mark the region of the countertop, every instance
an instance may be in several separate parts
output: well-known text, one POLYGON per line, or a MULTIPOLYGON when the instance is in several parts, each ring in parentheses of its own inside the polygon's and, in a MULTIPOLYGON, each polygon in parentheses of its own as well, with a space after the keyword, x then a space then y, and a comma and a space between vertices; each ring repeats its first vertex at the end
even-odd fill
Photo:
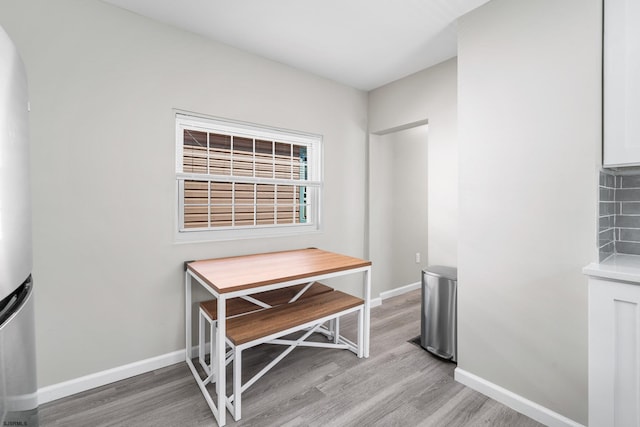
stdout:
POLYGON ((592 263, 583 268, 583 273, 589 276, 608 279, 630 282, 640 284, 640 255, 615 254, 600 263, 592 263))

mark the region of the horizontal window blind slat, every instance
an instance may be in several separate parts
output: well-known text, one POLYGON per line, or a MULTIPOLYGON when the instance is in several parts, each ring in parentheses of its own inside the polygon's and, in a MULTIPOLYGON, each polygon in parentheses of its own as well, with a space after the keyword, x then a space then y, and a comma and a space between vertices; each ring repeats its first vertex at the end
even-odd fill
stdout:
POLYGON ((225 182, 269 184, 294 185, 302 187, 306 186, 315 187, 321 187, 323 183, 319 181, 303 180, 279 179, 256 177, 233 177, 224 175, 208 174, 180 173, 175 177, 179 180, 184 181, 194 181, 205 182, 210 181, 225 182))

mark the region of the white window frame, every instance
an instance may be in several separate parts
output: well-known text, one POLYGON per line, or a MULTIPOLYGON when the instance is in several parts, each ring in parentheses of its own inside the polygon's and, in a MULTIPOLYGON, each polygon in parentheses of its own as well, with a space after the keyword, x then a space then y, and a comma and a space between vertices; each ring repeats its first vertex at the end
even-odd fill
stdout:
MULTIPOLYGON (((321 231, 321 206, 323 182, 322 177, 323 155, 321 135, 281 129, 249 123, 177 111, 175 116, 176 120, 176 133, 175 137, 176 155, 175 161, 177 210, 175 232, 176 242, 216 241, 294 235, 321 231), (224 134, 307 146, 307 163, 308 173, 307 180, 291 180, 292 184, 306 186, 310 207, 307 217, 310 222, 299 224, 248 225, 200 229, 192 229, 184 228, 184 180, 201 179, 206 175, 211 181, 246 182, 247 178, 193 173, 185 173, 183 169, 183 137, 185 129, 224 134)), ((250 181, 257 183, 283 183, 282 179, 251 177, 250 181)))

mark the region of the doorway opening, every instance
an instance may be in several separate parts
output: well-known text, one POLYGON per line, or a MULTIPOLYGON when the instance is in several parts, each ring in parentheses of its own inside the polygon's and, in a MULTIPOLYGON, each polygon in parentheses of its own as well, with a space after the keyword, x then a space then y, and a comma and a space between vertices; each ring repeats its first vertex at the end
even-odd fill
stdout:
POLYGON ((372 271, 372 281, 373 295, 410 285, 419 284, 422 266, 426 263, 428 252, 428 205, 427 134, 428 128, 426 120, 369 135, 369 258, 375 267, 372 271))

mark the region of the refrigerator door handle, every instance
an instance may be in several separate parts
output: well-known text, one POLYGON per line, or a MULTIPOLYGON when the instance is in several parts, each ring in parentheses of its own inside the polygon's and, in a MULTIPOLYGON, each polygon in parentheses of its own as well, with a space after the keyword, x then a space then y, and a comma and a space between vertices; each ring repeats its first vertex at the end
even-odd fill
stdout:
POLYGON ((20 307, 29 294, 29 291, 32 285, 32 278, 31 274, 19 287, 2 301, 0 301, 0 330, 4 326, 20 307))
POLYGON ((33 289, 31 277, 7 298, 3 321, 0 325, 0 425, 38 427, 38 403, 35 352, 35 326, 33 289))

